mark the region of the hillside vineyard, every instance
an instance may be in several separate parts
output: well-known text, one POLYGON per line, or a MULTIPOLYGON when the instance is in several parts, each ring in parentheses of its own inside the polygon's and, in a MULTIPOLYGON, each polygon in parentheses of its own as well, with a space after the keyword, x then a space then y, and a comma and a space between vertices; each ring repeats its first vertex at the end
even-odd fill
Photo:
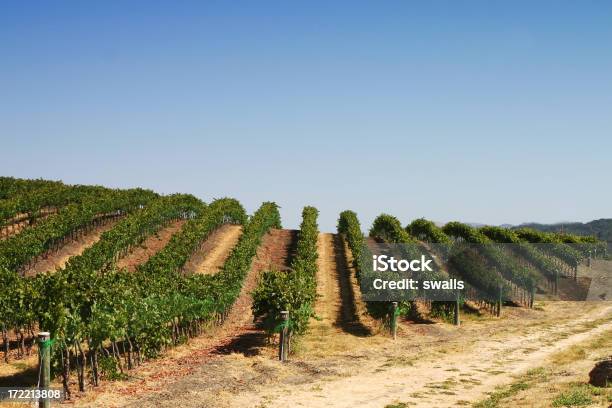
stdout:
POLYGON ((472 310, 480 316, 500 317, 502 307, 532 309, 537 295, 557 300, 581 292, 578 268, 607 257, 607 245, 595 237, 538 231, 527 228, 474 227, 455 221, 441 227, 422 218, 403 226, 397 217, 387 214, 378 215, 366 236, 355 212, 348 210, 339 213, 337 231, 332 235, 319 232, 319 211, 310 205, 303 208, 299 231, 283 231, 277 203, 270 201, 263 202, 252 215, 247 213, 239 200, 222 197, 207 203, 190 194, 161 195, 147 189, 111 189, 99 186, 68 185, 58 181, 0 178, 0 311, 3 363, 27 358, 37 347, 36 332, 49 331, 52 344, 52 374, 68 398, 75 398, 107 381, 128 379, 135 369, 170 355, 170 350, 205 336, 212 336, 210 350, 233 344, 232 331, 246 324, 236 315, 248 313, 253 332, 284 342, 284 359, 291 358, 297 338, 308 339, 320 325, 320 299, 326 295, 321 266, 334 262, 344 308, 337 327, 360 328, 368 336, 397 336, 397 327, 418 312, 442 324, 459 323, 459 310, 472 310), (443 302, 420 295, 408 300, 391 298, 372 301, 360 293, 373 285, 374 289, 402 289, 382 274, 400 271, 417 272, 414 289, 449 290, 452 296, 443 302), (223 342, 215 343, 216 330, 225 330, 223 342), (382 254, 383 249, 397 253, 382 254))

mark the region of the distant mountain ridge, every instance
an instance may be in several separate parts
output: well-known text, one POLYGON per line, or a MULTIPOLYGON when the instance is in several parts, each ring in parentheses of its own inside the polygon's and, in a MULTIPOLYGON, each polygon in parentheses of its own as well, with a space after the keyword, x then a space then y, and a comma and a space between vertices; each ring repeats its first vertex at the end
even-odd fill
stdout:
POLYGON ((575 222, 550 224, 530 223, 525 223, 511 228, 515 228, 526 227, 535 229, 546 232, 563 232, 580 235, 588 235, 595 236, 601 240, 612 242, 612 219, 598 219, 585 223, 575 222))

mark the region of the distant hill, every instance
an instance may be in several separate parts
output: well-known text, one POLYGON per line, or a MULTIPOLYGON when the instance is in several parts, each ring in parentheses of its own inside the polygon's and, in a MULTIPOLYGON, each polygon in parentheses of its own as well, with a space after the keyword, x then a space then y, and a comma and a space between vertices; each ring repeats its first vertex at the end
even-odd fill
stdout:
POLYGON ((561 232, 561 231, 573 234, 584 235, 591 235, 605 241, 612 242, 612 219, 600 219, 585 223, 574 222, 570 223, 544 224, 534 223, 526 223, 514 228, 527 227, 547 232, 561 232))

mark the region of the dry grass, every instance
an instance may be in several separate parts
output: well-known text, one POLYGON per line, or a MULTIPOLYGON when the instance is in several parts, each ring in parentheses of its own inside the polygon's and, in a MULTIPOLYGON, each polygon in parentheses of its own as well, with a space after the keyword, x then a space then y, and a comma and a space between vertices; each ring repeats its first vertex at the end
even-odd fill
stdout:
POLYGON ((493 393, 485 400, 473 405, 477 408, 495 408, 523 406, 536 407, 595 406, 608 406, 612 401, 612 388, 605 389, 593 387, 587 384, 588 373, 593 366, 595 361, 612 353, 612 329, 592 339, 554 354, 550 357, 546 366, 530 371, 508 386, 502 387, 493 393))

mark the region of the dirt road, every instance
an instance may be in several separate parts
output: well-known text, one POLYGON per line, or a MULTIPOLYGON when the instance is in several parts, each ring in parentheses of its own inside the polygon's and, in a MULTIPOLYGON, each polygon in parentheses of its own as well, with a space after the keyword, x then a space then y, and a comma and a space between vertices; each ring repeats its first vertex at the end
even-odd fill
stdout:
POLYGON ((259 406, 264 407, 378 407, 401 402, 411 407, 452 407, 471 404, 483 398, 498 386, 512 382, 516 376, 540 365, 547 357, 604 333, 612 329, 612 303, 550 302, 534 310, 519 308, 505 308, 503 319, 489 318, 485 320, 469 318, 463 327, 457 328, 446 324, 416 325, 403 325, 402 338, 395 342, 383 336, 359 338, 355 336, 343 337, 339 327, 344 319, 350 318, 343 309, 344 297, 340 295, 341 276, 347 274, 345 266, 334 254, 338 247, 332 234, 320 234, 318 245, 319 259, 317 280, 319 297, 315 307, 319 320, 312 323, 310 333, 303 338, 302 352, 295 356, 295 364, 308 364, 309 370, 316 370, 318 375, 307 378, 303 370, 292 367, 278 368, 279 375, 288 380, 265 387, 254 387, 238 396, 229 398, 220 406, 237 407, 259 406))
POLYGON ((171 351, 166 357, 150 362, 134 371, 127 382, 102 385, 101 396, 94 401, 92 396, 77 405, 92 407, 304 407, 384 407, 389 404, 404 403, 411 407, 457 407, 481 400, 498 386, 510 383, 529 369, 537 367, 550 356, 612 329, 612 304, 604 302, 538 302, 535 309, 507 307, 499 319, 490 316, 466 315, 460 328, 445 323, 415 324, 405 323, 396 342, 384 334, 372 335, 353 331, 345 323, 362 323, 357 309, 343 293, 347 291, 343 280, 355 285, 349 272, 343 247, 332 234, 321 234, 318 244, 319 256, 318 288, 319 298, 315 306, 318 317, 311 325, 311 331, 296 343, 291 360, 284 364, 275 360, 275 347, 265 347, 264 336, 252 323, 250 291, 254 288, 260 271, 272 267, 280 269, 288 265, 296 233, 276 230, 267 235, 238 301, 227 322, 207 335, 171 351))
POLYGON ((381 408, 388 404, 401 402, 410 407, 453 407, 470 404, 483 398, 497 386, 511 382, 514 376, 540 366, 548 356, 612 329, 612 304, 594 314, 560 325, 546 328, 534 327, 516 336, 508 335, 497 338, 477 338, 467 349, 452 353, 437 352, 423 353, 409 360, 380 365, 386 359, 383 353, 380 361, 364 361, 358 372, 346 377, 306 384, 296 387, 281 387, 276 391, 257 396, 246 394, 228 405, 234 407, 255 406, 259 403, 266 407, 372 407, 381 408))

